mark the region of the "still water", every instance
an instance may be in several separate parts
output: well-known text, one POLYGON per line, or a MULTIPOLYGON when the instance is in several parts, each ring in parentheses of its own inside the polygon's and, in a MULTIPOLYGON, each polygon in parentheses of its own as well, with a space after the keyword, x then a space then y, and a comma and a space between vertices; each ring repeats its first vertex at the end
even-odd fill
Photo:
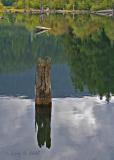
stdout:
POLYGON ((63 159, 68 160, 70 159, 75 160, 114 160, 114 129, 113 125, 114 117, 114 63, 114 19, 107 17, 85 16, 76 16, 73 20, 72 16, 62 16, 54 15, 41 17, 37 15, 25 15, 19 14, 15 15, 7 14, 3 14, 4 19, 0 20, 0 159, 10 160, 28 160, 35 159, 44 160, 45 158, 48 160, 59 160, 63 159), (45 57, 47 56, 51 57, 52 61, 51 79, 52 83, 52 107, 45 110, 42 107, 36 114, 34 100, 35 96, 34 92, 35 76, 37 62, 39 57, 45 57), (35 26, 42 26, 48 27, 52 29, 48 32, 41 34, 36 34, 35 26))

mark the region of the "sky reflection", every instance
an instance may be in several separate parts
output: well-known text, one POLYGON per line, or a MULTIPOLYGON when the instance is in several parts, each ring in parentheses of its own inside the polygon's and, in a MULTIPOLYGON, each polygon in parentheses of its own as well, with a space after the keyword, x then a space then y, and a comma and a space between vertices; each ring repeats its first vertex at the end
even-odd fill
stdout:
POLYGON ((114 96, 111 101, 108 105, 105 100, 99 101, 99 98, 95 97, 71 98, 57 98, 53 99, 52 111, 51 116, 51 149, 46 148, 45 144, 40 148, 38 147, 37 138, 37 134, 35 131, 35 109, 34 102, 29 99, 25 99, 6 97, 0 99, 0 129, 1 127, 0 136, 0 157, 5 160, 9 159, 14 160, 18 157, 16 153, 20 154, 20 157, 25 160, 32 159, 30 158, 42 160, 46 158, 48 160, 59 160, 63 158, 66 160, 72 159, 73 160, 77 159, 80 160, 84 159, 87 160, 91 160, 95 159, 99 160, 103 159, 104 160, 113 160, 114 142, 114 129, 113 125, 114 119, 114 96))

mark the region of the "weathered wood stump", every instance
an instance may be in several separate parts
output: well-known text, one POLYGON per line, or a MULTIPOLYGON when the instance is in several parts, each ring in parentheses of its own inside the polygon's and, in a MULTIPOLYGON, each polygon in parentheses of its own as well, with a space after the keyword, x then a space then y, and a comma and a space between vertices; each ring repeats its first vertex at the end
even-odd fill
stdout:
POLYGON ((50 106, 52 102, 51 101, 51 59, 49 58, 41 59, 41 57, 38 61, 38 64, 36 70, 36 81, 35 90, 36 88, 35 104, 36 106, 43 105, 48 105, 50 106))

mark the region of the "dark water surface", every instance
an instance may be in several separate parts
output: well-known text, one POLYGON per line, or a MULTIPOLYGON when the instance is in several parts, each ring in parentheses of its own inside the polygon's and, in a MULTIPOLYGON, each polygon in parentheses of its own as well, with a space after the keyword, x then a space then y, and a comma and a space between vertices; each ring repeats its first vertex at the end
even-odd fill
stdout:
POLYGON ((4 19, 0 20, 0 129, 0 159, 9 160, 26 160, 37 159, 42 160, 46 159, 53 160, 69 159, 76 160, 114 160, 114 129, 113 125, 114 119, 114 47, 114 19, 107 17, 85 16, 76 16, 73 20, 72 16, 45 16, 41 17, 37 15, 19 15, 3 14, 4 19), (51 57, 52 61, 52 69, 51 73, 52 85, 52 108, 45 109, 41 108, 35 114, 35 105, 34 100, 35 96, 34 91, 36 65, 39 57, 45 57, 47 56, 51 57), (48 32, 37 35, 36 32, 35 27, 40 25, 51 28, 48 32))

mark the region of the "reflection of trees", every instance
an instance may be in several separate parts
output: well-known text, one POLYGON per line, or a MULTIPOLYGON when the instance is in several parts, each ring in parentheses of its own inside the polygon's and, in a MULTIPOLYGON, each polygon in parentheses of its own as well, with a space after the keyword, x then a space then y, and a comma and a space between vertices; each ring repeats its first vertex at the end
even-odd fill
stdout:
POLYGON ((9 22, 0 25, 0 72, 8 72, 27 69, 33 67, 39 57, 50 56, 53 63, 66 63, 66 57, 64 61, 64 54, 67 54, 67 60, 71 68, 72 75, 72 79, 75 87, 83 91, 86 85, 92 94, 99 93, 101 98, 105 95, 107 98, 107 102, 110 98, 110 93, 114 93, 113 80, 114 78, 113 73, 114 65, 113 61, 114 55, 114 35, 114 24, 113 20, 105 17, 101 17, 81 16, 76 17, 74 22, 70 16, 47 16, 43 25, 52 28, 49 35, 43 34, 37 37, 31 37, 29 31, 32 30, 35 26, 40 25, 38 16, 22 15, 23 14, 15 15, 5 15, 4 21, 8 20, 9 22), (62 41, 63 39, 66 50, 64 53, 62 41), (74 29, 69 31, 69 27, 74 29), (14 24, 16 25, 9 25, 14 24))
POLYGON ((32 66, 33 63, 31 51, 32 48, 31 47, 30 35, 29 34, 24 27, 7 26, 3 25, 4 26, 0 26, 0 72, 12 70, 21 70, 22 68, 26 68, 26 66, 28 67, 32 66), (30 64, 30 60, 31 58, 31 62, 30 64))
POLYGON ((59 45, 59 39, 56 39, 52 36, 42 35, 37 37, 32 40, 31 39, 30 33, 24 28, 26 27, 18 26, 11 25, 13 26, 5 25, 1 25, 0 28, 0 72, 4 72, 22 70, 27 69, 33 67, 36 63, 39 57, 45 56, 49 56, 53 59, 53 63, 57 62, 58 60, 59 64, 64 58, 64 56, 62 56, 62 47, 63 46, 59 45))
POLYGON ((67 56, 68 62, 70 66, 71 69, 72 79, 73 82, 75 87, 80 90, 83 91, 86 86, 87 86, 90 92, 94 94, 98 93, 101 99, 104 96, 106 96, 106 100, 109 101, 112 92, 113 94, 114 92, 114 83, 113 85, 114 79, 114 65, 113 61, 114 57, 114 41, 112 44, 109 39, 105 33, 104 29, 101 29, 98 35, 95 34, 91 35, 84 39, 77 38, 73 33, 71 29, 65 38, 65 42, 64 40, 67 56))
POLYGON ((36 124, 38 128, 37 135, 38 146, 41 148, 46 142, 46 147, 49 148, 51 147, 51 106, 35 106, 35 124, 36 124))

